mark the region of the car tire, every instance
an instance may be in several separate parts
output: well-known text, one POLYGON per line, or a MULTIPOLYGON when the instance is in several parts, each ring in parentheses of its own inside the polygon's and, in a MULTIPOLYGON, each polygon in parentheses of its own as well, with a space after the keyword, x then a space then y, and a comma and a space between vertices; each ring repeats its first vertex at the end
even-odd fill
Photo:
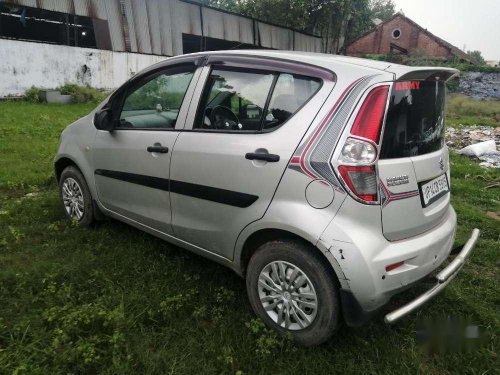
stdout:
POLYGON ((62 171, 59 181, 59 193, 64 212, 67 218, 74 221, 83 226, 90 227, 96 222, 96 216, 92 197, 85 179, 80 171, 75 166, 68 166, 62 171))
POLYGON ((326 341, 333 335, 339 324, 341 314, 339 300, 338 283, 333 271, 325 260, 308 244, 297 241, 282 240, 269 242, 258 248, 249 261, 246 277, 247 291, 251 305, 256 314, 270 327, 282 334, 290 335, 297 344, 305 346, 316 346, 326 341))

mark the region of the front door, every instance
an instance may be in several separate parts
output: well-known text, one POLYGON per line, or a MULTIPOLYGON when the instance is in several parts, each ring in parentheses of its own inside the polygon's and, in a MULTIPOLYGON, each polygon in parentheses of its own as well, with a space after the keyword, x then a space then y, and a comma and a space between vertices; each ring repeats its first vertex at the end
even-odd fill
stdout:
POLYGON ((286 167, 300 140, 319 109, 317 103, 307 103, 321 88, 321 79, 284 72, 261 69, 254 65, 250 68, 232 66, 226 62, 223 66, 206 66, 200 79, 199 102, 193 101, 190 111, 193 115, 176 142, 171 168, 171 198, 174 235, 179 238, 229 259, 233 257, 234 245, 239 234, 246 225, 262 217, 270 203, 286 167))
POLYGON ((116 99, 121 104, 112 106, 119 112, 119 124, 114 131, 97 131, 94 147, 95 180, 99 200, 106 209, 165 233, 171 234, 171 214, 169 192, 169 172, 171 157, 175 142, 179 134, 178 130, 184 126, 189 100, 184 101, 184 97, 188 98, 194 87, 191 83, 195 70, 194 64, 166 69, 146 77, 137 84, 126 90, 122 96, 116 99))

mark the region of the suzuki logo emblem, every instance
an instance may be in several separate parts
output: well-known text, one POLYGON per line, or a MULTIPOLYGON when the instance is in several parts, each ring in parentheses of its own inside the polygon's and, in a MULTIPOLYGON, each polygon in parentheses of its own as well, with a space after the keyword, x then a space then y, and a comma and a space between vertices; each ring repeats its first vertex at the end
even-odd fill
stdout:
POLYGON ((440 157, 439 162, 439 166, 442 171, 444 171, 444 164, 443 159, 444 158, 440 157))

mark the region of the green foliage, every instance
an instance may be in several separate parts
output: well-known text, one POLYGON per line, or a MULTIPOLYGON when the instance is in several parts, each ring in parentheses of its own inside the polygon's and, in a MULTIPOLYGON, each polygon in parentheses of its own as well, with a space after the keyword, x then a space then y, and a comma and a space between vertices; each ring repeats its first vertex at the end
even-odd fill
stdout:
POLYGON ((98 103, 105 99, 107 95, 107 93, 101 90, 96 89, 89 86, 84 86, 68 83, 58 88, 62 95, 71 95, 72 99, 74 103, 98 103))
POLYGON ((498 118, 500 121, 500 101, 483 101, 475 100, 463 95, 454 95, 449 98, 447 109, 449 114, 455 116, 478 116, 483 117, 498 118))
MULTIPOLYGON (((457 245, 464 242, 473 227, 482 228, 481 237, 471 259, 447 289, 426 306, 393 326, 386 326, 379 316, 361 329, 341 328, 330 342, 315 348, 298 348, 286 337, 282 337, 269 330, 252 312, 245 293, 245 281, 224 267, 113 220, 105 221, 91 231, 65 221, 54 181, 52 162, 60 133, 65 126, 92 110, 92 104, 56 105, 2 102, 0 106, 0 248, 0 373, 5 374, 239 374, 405 374, 409 373, 442 374, 482 374, 498 367, 500 317, 497 306, 499 301, 498 272, 500 250, 498 221, 486 216, 485 211, 500 211, 498 188, 485 188, 500 177, 497 170, 486 170, 464 157, 452 153, 452 200, 458 215, 457 245), (421 350, 415 335, 420 318, 442 316, 471 316, 487 337, 487 346, 470 352, 431 356, 421 350)), ((429 286, 421 286, 394 297, 389 308, 400 306, 429 286)))
POLYGON ((347 41, 353 40, 362 33, 373 27, 372 18, 378 18, 385 20, 391 17, 394 13, 395 6, 392 0, 203 0, 202 3, 239 13, 272 23, 313 33, 318 33, 328 39, 327 51, 333 53, 337 52, 337 42, 339 38, 345 31, 347 41), (349 17, 348 26, 346 23, 349 17))
POLYGON ((445 61, 438 59, 434 59, 427 55, 422 51, 416 51, 407 56, 394 54, 368 54, 361 56, 363 57, 379 61, 385 61, 403 64, 410 66, 426 66, 447 67, 454 68, 462 72, 471 72, 494 73, 500 73, 500 67, 495 67, 487 65, 476 65, 455 60, 453 61, 445 61))
POLYGON ((474 61, 478 64, 481 65, 486 65, 486 62, 482 55, 481 51, 477 50, 473 50, 475 51, 467 51, 467 55, 474 61))
POLYGON ((53 158, 56 151, 61 131, 66 126, 78 118, 84 116, 93 108, 94 104, 77 104, 68 106, 63 104, 34 104, 23 102, 1 102, 0 114, 0 189, 10 187, 14 189, 24 187, 28 189, 34 186, 46 186, 52 182, 53 174, 53 158), (22 168, 18 165, 22 160, 22 168))
POLYGON ((31 88, 25 91, 25 93, 24 97, 27 102, 33 103, 37 103, 41 101, 40 94, 40 89, 34 86, 31 87, 31 88))
POLYGON ((390 19, 396 12, 395 5, 393 0, 370 0, 370 7, 371 15, 372 19, 377 18, 383 21, 390 19))
POLYGON ((462 63, 458 64, 450 64, 450 66, 460 70, 462 72, 473 72, 492 73, 500 73, 500 67, 495 67, 487 65, 484 65, 480 66, 462 63))
POLYGON ((390 53, 392 54, 365 54, 361 56, 361 57, 373 60, 380 61, 393 62, 391 63, 401 64, 405 63, 407 61, 404 55, 399 54, 395 53, 390 53))
POLYGON ((182 103, 183 97, 191 78, 192 74, 185 74, 187 75, 173 77, 161 76, 147 83, 127 97, 124 104, 124 110, 155 110, 159 104, 161 105, 163 110, 172 109, 179 109, 182 103))
POLYGON ((291 336, 280 336, 274 331, 266 327, 262 320, 257 318, 251 320, 245 324, 254 337, 256 337, 255 348, 255 354, 259 357, 264 358, 272 356, 284 351, 292 352, 297 350, 292 344, 291 336))
POLYGON ((459 89, 460 81, 459 77, 455 77, 446 82, 446 86, 448 90, 449 93, 456 93, 459 89))
POLYGON ((448 123, 452 123, 455 124, 461 120, 464 121, 464 125, 487 125, 496 127, 500 126, 500 101, 483 101, 475 100, 464 95, 448 95, 447 106, 446 105, 448 123))

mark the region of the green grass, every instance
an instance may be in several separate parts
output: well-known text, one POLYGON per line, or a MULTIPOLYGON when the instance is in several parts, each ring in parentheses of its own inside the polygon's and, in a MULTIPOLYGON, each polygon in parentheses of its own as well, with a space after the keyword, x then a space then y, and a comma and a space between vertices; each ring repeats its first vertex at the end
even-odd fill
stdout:
MULTIPOLYGON (((19 103, 0 103, 0 373, 11 374, 133 374, 204 373, 213 374, 242 372, 246 374, 373 374, 377 373, 400 374, 413 373, 448 374, 465 373, 476 374, 493 373, 498 366, 498 346, 500 289, 498 281, 500 224, 484 215, 486 211, 499 211, 499 188, 485 189, 489 182, 500 179, 498 171, 482 169, 464 157, 453 155, 452 187, 454 205, 459 216, 458 242, 463 242, 474 226, 482 228, 482 237, 471 260, 450 287, 427 306, 394 326, 383 325, 380 315, 362 329, 341 328, 336 337, 321 347, 304 349, 270 332, 254 317, 246 297, 244 281, 223 267, 115 221, 106 221, 93 230, 84 229, 65 221, 52 175, 52 159, 56 150, 59 134, 65 125, 90 110, 88 105, 54 106, 19 103), (462 353, 446 352, 431 355, 416 342, 415 333, 421 318, 447 316, 464 316, 481 327, 486 339, 483 347, 462 353)), ((419 291, 411 291, 390 303, 393 308, 419 291)))
POLYGON ((0 188, 13 187, 22 187, 26 188, 30 185, 40 187, 45 186, 53 182, 53 159, 56 152, 61 131, 66 126, 78 118, 85 116, 96 104, 77 104, 69 106, 53 104, 49 105, 33 104, 21 102, 0 102, 0 188))
POLYGON ((446 109, 447 111, 447 121, 448 125, 454 126, 467 125, 465 126, 476 125, 496 127, 500 126, 500 101, 480 101, 472 99, 463 95, 454 94, 448 96, 446 109))

